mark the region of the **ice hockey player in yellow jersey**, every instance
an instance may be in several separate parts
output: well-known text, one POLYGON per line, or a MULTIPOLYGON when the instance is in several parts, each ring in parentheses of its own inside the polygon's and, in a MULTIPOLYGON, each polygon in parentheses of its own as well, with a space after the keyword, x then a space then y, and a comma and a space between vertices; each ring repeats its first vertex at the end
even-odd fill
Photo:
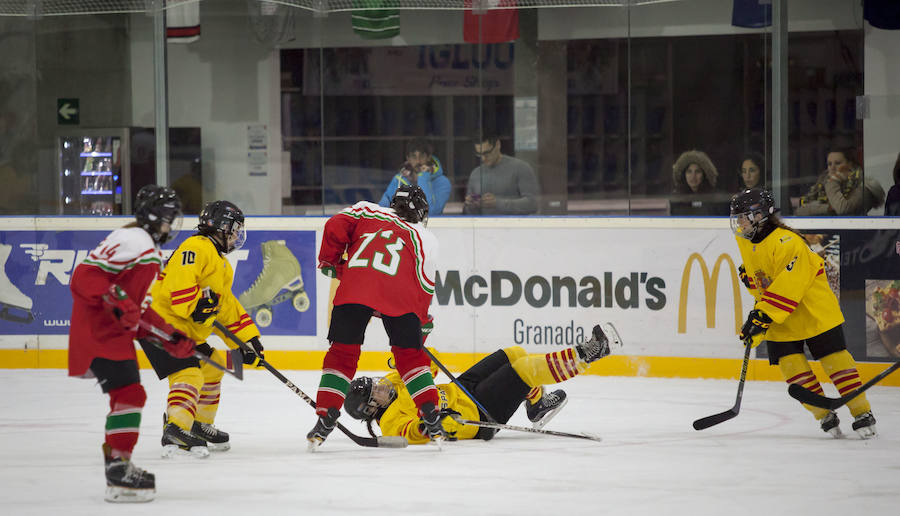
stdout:
MULTIPOLYGON (((819 360, 842 397, 861 385, 855 361, 847 350, 842 327, 844 320, 838 301, 828 283, 823 258, 811 250, 802 236, 781 220, 771 192, 757 187, 735 195, 731 202, 731 224, 743 262, 739 269, 741 279, 756 301, 741 331, 740 338, 748 345, 758 345, 764 338, 767 344, 769 360, 772 365, 778 365, 786 381, 820 394, 824 391, 804 355, 804 344, 814 359, 819 360)), ((864 439, 876 436, 875 419, 864 393, 846 403, 854 419, 851 427, 864 439)), ((820 423, 821 429, 837 438, 842 437, 837 414, 833 411, 804 404, 820 423)))
MULTIPOLYGON (((254 365, 264 356, 258 329, 232 292, 233 270, 225 255, 243 246, 246 237, 243 212, 231 202, 221 200, 207 204, 200 215, 196 234, 185 240, 173 253, 151 289, 152 308, 170 324, 198 343, 197 350, 205 353, 220 365, 227 365, 224 353, 211 347, 206 341, 214 330, 231 347, 231 342, 211 326, 216 319, 254 348, 255 353, 244 353, 244 364, 254 365)), ((202 458, 208 456, 209 451, 225 451, 230 448, 229 435, 213 426, 220 399, 222 371, 205 362, 201 363, 196 358, 176 359, 160 351, 151 343, 141 341, 142 346, 160 379, 168 378, 170 384, 162 443, 164 457, 187 454, 202 458)))
MULTIPOLYGON (((500 423, 506 423, 524 401, 527 415, 536 428, 541 428, 567 404, 566 393, 560 389, 546 394, 542 385, 565 381, 585 371, 591 363, 610 354, 609 338, 597 324, 590 339, 573 347, 546 354, 531 355, 518 345, 495 351, 464 372, 456 380, 500 423)), ((367 422, 370 433, 374 436, 372 425, 374 420, 379 426, 383 436, 403 436, 412 444, 424 444, 430 442, 416 408, 398 372, 392 372, 385 377, 377 378, 361 376, 353 380, 344 404, 345 411, 353 418, 367 422)), ((466 393, 454 383, 437 385, 442 415, 457 413, 464 419, 475 421, 487 421, 486 416, 466 393)), ((442 424, 450 439, 492 439, 497 430, 490 428, 459 424, 450 417, 443 417, 442 424)), ((432 362, 432 373, 437 374, 435 366, 432 362)))

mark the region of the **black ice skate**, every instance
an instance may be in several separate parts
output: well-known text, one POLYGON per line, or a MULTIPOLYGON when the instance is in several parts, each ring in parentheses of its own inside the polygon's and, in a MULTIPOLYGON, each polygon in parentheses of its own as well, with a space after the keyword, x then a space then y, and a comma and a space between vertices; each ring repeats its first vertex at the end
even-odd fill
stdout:
POLYGON ((566 393, 561 389, 549 393, 545 393, 539 401, 533 404, 526 400, 526 413, 529 419, 533 424, 533 428, 540 429, 544 427, 568 402, 566 393))
POLYGON ((155 475, 135 466, 128 458, 111 458, 111 450, 108 444, 104 443, 102 447, 104 455, 105 467, 105 473, 107 484, 105 500, 114 503, 148 502, 154 499, 155 493, 155 475))
POLYGON ((592 332, 592 338, 575 346, 579 359, 586 363, 590 363, 609 355, 611 351, 610 350, 609 340, 600 325, 594 325, 592 332))
POLYGON ((875 427, 876 421, 871 411, 868 411, 857 416, 852 424, 852 429, 863 439, 868 439, 877 436, 876 425, 875 427))
POLYGON ((334 429, 338 418, 340 414, 339 410, 332 407, 327 410, 327 416, 320 416, 317 421, 313 429, 307 434, 308 446, 308 451, 313 452, 323 443, 334 429))
POLYGON ((836 413, 832 411, 820 420, 821 429, 836 439, 844 437, 844 436, 839 427, 840 422, 836 413))
POLYGON ((441 424, 443 419, 433 403, 428 402, 423 404, 420 408, 422 415, 422 423, 424 427, 424 435, 428 436, 430 440, 440 446, 441 442, 447 440, 448 436, 446 431, 441 424))
POLYGON ((209 456, 209 449, 205 440, 194 435, 190 432, 183 430, 174 423, 167 423, 165 425, 161 441, 163 447, 162 458, 173 458, 181 456, 190 456, 196 458, 205 458, 209 456))
POLYGON ((206 441, 209 451, 214 452, 223 452, 230 450, 229 434, 216 428, 213 424, 202 423, 198 421, 194 421, 191 432, 194 436, 199 437, 206 441))

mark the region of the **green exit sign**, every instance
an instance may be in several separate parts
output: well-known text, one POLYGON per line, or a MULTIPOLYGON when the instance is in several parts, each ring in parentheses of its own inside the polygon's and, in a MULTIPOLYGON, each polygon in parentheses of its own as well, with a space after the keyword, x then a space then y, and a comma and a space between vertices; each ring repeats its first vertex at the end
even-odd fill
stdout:
POLYGON ((78 125, 80 122, 80 117, 79 98, 57 98, 57 120, 59 125, 78 125))

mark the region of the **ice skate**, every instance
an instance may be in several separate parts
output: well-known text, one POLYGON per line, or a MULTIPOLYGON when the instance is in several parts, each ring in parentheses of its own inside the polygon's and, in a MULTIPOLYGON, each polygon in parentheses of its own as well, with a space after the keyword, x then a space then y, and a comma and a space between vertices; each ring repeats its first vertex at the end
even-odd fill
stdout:
POLYGON ((33 303, 32 299, 23 293, 16 285, 12 283, 6 273, 6 265, 13 246, 6 244, 0 244, 0 318, 15 322, 28 323, 34 320, 34 316, 32 311, 33 303))
POLYGON ((876 425, 875 427, 876 421, 871 411, 868 411, 857 416, 852 424, 852 429, 863 439, 869 439, 877 436, 876 425))
POLYGON ((190 432, 183 430, 174 423, 167 423, 164 429, 161 443, 163 447, 161 458, 191 457, 198 458, 207 458, 209 455, 209 449, 205 440, 194 435, 190 432))
POLYGON ((566 393, 561 389, 549 393, 545 393, 539 401, 533 404, 526 401, 526 413, 529 419, 533 424, 533 428, 538 429, 542 428, 566 405, 568 401, 566 393))
POLYGON ((114 503, 147 502, 153 500, 155 495, 155 475, 133 465, 129 459, 111 457, 111 450, 108 444, 104 443, 102 447, 104 455, 105 467, 105 473, 107 485, 105 500, 114 503))
POLYGON ((423 434, 429 437, 432 443, 436 444, 440 449, 442 446, 442 442, 447 440, 448 436, 446 431, 441 424, 443 419, 433 403, 429 402, 424 404, 420 407, 423 430, 423 434))
MULTIPOLYGON (((590 363, 609 355, 611 353, 609 340, 600 325, 595 325, 592 331, 592 335, 590 339, 575 346, 579 359, 586 363, 590 363)), ((611 334, 614 330, 609 330, 611 334)))
POLYGON ((213 424, 202 423, 198 421, 194 421, 192 428, 191 434, 201 438, 206 441, 209 451, 214 452, 222 452, 230 450, 229 434, 218 429, 213 424))
POLYGON ((839 426, 840 422, 836 413, 832 411, 820 420, 820 425, 822 430, 837 439, 844 437, 839 426))
POLYGON ((337 420, 340 414, 339 410, 332 407, 328 409, 328 416, 320 416, 317 421, 313 429, 307 434, 308 446, 308 452, 315 452, 327 438, 336 426, 337 420))
POLYGON ((246 310, 251 313, 255 323, 260 327, 268 327, 272 322, 273 315, 272 307, 289 299, 297 312, 303 312, 309 309, 310 303, 309 298, 303 287, 300 264, 294 255, 282 240, 269 240, 261 244, 263 260, 263 268, 259 275, 249 288, 239 295, 239 301, 246 310))

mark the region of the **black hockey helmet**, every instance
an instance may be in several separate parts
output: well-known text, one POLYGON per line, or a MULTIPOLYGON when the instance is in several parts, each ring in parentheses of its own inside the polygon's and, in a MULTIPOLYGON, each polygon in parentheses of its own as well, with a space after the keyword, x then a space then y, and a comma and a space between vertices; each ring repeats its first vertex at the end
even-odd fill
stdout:
POLYGON ((199 223, 197 227, 199 234, 214 237, 218 239, 223 248, 223 252, 227 254, 234 250, 241 248, 246 239, 246 233, 244 227, 244 216, 242 211, 230 201, 218 200, 207 204, 199 215, 199 223))
POLYGON ((743 191, 733 196, 730 205, 730 220, 732 231, 736 234, 748 239, 753 239, 768 224, 770 216, 775 214, 778 210, 775 206, 774 195, 769 191, 762 188, 751 188, 743 191))
POLYGON ((390 382, 383 378, 376 378, 361 376, 351 381, 348 393, 344 402, 344 409, 350 417, 363 421, 370 421, 375 418, 396 399, 397 394, 390 382), (380 405, 376 399, 376 390, 381 390, 385 405, 380 405))
POLYGON ((397 214, 401 218, 408 222, 413 223, 421 222, 423 225, 427 224, 428 214, 428 202, 425 194, 421 187, 411 184, 405 184, 398 187, 391 201, 390 206, 397 214))
POLYGON ((175 237, 181 229, 183 219, 181 209, 181 201, 174 190, 167 187, 151 184, 143 187, 137 192, 134 209, 134 214, 138 224, 142 228, 150 235, 157 244, 161 245, 175 237), (168 224, 167 231, 162 227, 164 223, 168 224))

